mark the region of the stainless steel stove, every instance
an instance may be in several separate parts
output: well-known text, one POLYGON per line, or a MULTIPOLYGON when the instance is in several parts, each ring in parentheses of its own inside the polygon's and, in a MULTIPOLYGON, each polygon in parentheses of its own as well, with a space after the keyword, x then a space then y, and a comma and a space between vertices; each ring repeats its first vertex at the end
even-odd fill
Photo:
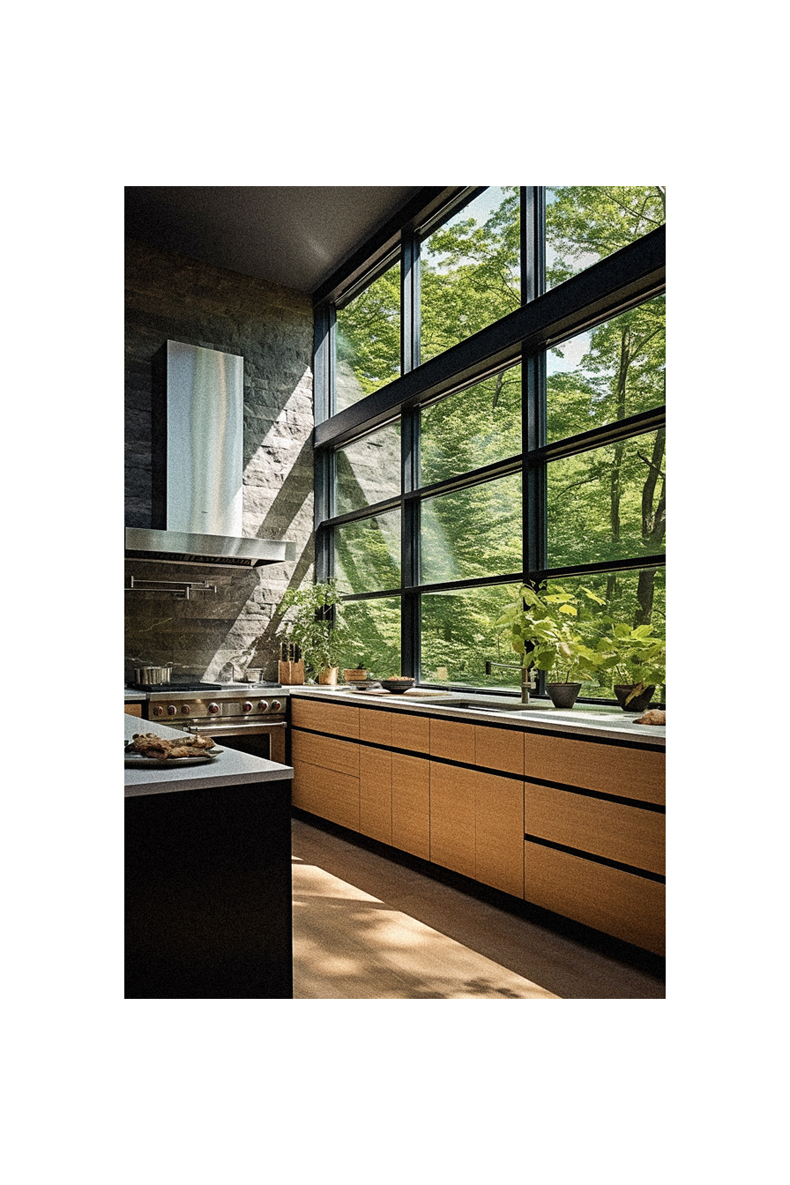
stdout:
POLYGON ((188 687, 169 685, 157 689, 147 688, 147 720, 157 720, 190 733, 212 736, 218 745, 225 746, 285 764, 286 697, 277 695, 280 684, 197 684, 188 687))

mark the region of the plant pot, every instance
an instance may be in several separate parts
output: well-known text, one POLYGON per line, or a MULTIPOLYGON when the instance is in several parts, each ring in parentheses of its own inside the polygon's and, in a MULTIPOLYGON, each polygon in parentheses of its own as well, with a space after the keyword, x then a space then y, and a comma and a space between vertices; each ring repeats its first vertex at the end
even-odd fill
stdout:
POLYGON ((648 707, 656 689, 654 685, 648 686, 638 695, 628 700, 636 685, 614 685, 614 692, 619 704, 624 711, 643 713, 648 707))
POLYGON ((572 708, 574 705, 582 685, 579 683, 546 683, 546 690, 553 704, 557 708, 572 708))
POLYGON ((335 686, 337 683, 339 667, 323 668, 318 674, 318 683, 321 685, 328 685, 335 686))

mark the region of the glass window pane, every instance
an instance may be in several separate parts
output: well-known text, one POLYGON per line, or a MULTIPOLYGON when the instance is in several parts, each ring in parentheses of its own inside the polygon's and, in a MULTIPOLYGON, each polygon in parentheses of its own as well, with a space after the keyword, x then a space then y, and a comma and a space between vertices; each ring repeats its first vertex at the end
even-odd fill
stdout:
POLYGON ((334 528, 335 570, 339 590, 346 595, 400 588, 401 513, 399 509, 334 528))
POLYGON ((552 462, 547 467, 547 521, 549 566, 557 567, 659 554, 665 551, 666 482, 665 477, 665 433, 664 429, 552 462))
POLYGON ((551 288, 660 226, 666 222, 665 186, 547 186, 546 191, 546 287, 551 288))
MULTIPOLYGON (((547 591, 554 594, 561 589, 576 596, 579 615, 575 622, 582 637, 594 650, 599 639, 610 631, 612 621, 624 622, 632 628, 644 624, 652 624, 655 636, 666 639, 666 574, 663 568, 647 568, 640 571, 613 572, 579 577, 562 577, 548 582, 547 591), (601 605, 585 597, 583 591, 586 587, 605 603, 601 605)), ((613 684, 615 680, 611 673, 602 672, 598 678, 584 682, 580 694, 582 698, 614 699, 613 684)), ((656 702, 665 700, 665 688, 660 688, 655 697, 656 702)))
POLYGON ((521 365, 508 369, 478 384, 450 395, 420 411, 420 484, 427 485, 521 453, 521 365))
POLYGON ((401 452, 400 422, 379 429, 341 449, 335 454, 336 468, 336 485, 335 514, 343 514, 387 499, 400 494, 401 452))
POLYGON ((517 586, 503 585, 439 593, 423 594, 421 598, 421 681, 426 683, 457 684, 473 687, 520 688, 521 676, 517 658, 507 647, 501 627, 495 627, 494 622, 512 601, 517 586), (486 674, 486 660, 504 665, 492 666, 490 675, 486 674))
POLYGON ((665 298, 661 296, 577 336, 547 351, 547 438, 551 442, 617 421, 665 404, 665 298))
POLYGON ((365 667, 371 677, 386 678, 392 675, 401 675, 400 597, 388 597, 368 600, 342 603, 338 611, 346 627, 347 638, 340 652, 340 668, 365 667))
POLYGON ((427 237, 422 244, 420 256, 421 326, 420 362, 424 362, 482 329, 520 306, 520 210, 519 187, 494 187, 487 189, 445 224, 427 237))
POLYGON ((421 504, 421 584, 434 583, 517 572, 522 569, 522 530, 521 473, 451 493, 426 499, 421 504))
POLYGON ((396 264, 376 280, 345 307, 336 312, 336 350, 335 411, 341 411, 400 376, 400 264, 396 264))

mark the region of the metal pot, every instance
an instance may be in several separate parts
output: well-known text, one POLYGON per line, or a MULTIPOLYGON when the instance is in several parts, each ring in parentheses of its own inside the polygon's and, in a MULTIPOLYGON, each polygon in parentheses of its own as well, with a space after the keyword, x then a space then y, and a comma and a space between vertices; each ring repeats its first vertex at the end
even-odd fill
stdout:
POLYGON ((166 684, 170 683, 171 671, 173 664, 171 663, 164 666, 146 666, 134 668, 134 682, 139 685, 166 684))

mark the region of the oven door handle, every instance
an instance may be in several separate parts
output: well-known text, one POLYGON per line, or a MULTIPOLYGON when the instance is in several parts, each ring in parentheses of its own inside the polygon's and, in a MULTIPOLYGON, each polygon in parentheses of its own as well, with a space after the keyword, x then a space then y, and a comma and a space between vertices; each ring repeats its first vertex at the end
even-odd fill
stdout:
POLYGON ((286 728, 286 721, 270 720, 272 721, 251 721, 247 723, 209 724, 205 725, 193 724, 186 726, 187 732, 211 736, 257 734, 269 732, 275 729, 286 728))

